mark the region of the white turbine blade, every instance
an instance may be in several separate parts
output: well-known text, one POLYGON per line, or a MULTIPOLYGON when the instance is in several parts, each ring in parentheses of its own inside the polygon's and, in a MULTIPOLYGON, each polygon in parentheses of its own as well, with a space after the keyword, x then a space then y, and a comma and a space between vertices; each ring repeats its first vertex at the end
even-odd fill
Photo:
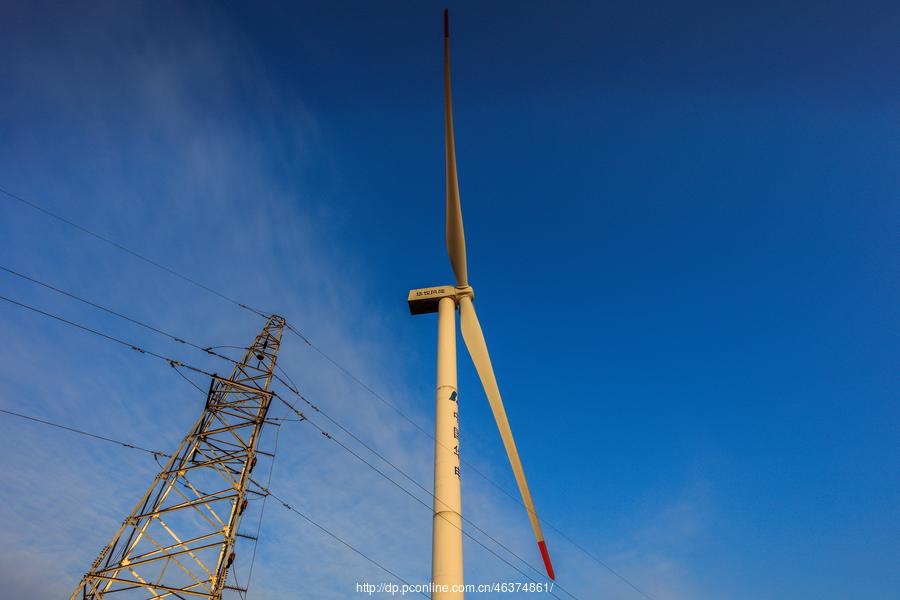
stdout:
POLYGON ((468 285, 467 274, 465 240, 459 195, 453 126, 451 91, 448 10, 444 11, 444 90, 445 118, 446 170, 447 191, 446 196, 446 241, 449 258, 455 274, 457 285, 461 287, 468 285))
POLYGON ((483 333, 470 297, 466 296, 459 299, 461 329, 464 341, 481 380, 508 456, 524 504, 549 577, 554 580, 555 576, 523 469, 508 421, 491 363, 483 333))

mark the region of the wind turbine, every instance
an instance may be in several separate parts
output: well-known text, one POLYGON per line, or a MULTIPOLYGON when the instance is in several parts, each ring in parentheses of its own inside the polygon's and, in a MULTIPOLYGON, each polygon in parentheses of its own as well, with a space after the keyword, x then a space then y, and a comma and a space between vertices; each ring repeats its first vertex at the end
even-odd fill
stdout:
POLYGON ((447 190, 446 195, 446 245, 457 284, 410 290, 408 300, 411 315, 438 312, 438 341, 435 442, 432 578, 434 586, 432 597, 436 600, 463 599, 462 525, 460 487, 459 420, 459 401, 457 383, 455 313, 458 305, 462 336, 482 383, 506 451, 549 577, 555 577, 547 549, 495 377, 483 333, 473 304, 474 292, 468 281, 465 243, 457 174, 452 113, 448 12, 444 10, 444 93, 447 190))

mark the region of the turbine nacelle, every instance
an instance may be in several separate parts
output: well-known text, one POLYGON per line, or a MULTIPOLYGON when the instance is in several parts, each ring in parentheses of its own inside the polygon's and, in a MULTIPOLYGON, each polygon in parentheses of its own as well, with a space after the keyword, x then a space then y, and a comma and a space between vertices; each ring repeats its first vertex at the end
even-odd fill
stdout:
POLYGON ((439 301, 443 298, 450 298, 454 299, 455 304, 459 304, 460 299, 464 297, 474 299, 474 292, 471 286, 466 285, 461 287, 452 285, 444 285, 410 290, 408 297, 408 304, 411 315, 434 313, 438 312, 439 301))

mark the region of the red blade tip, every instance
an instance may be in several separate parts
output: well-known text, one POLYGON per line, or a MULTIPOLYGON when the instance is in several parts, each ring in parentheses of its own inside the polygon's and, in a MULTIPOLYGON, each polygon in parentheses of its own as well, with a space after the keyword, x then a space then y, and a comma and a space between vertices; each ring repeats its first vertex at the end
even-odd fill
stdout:
POLYGON ((444 37, 447 38, 449 37, 449 13, 448 9, 444 9, 444 37))
POLYGON ((544 563, 546 570, 548 575, 551 580, 555 580, 555 575, 549 556, 545 542, 542 539, 538 544, 544 563))

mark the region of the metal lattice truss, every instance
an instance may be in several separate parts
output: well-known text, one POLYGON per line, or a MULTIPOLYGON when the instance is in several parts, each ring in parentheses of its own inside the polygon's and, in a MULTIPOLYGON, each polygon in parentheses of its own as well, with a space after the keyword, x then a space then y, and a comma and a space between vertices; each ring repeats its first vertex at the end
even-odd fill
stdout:
POLYGON ((110 542, 95 561, 69 599, 96 600, 110 596, 117 599, 201 598, 219 600, 226 589, 243 591, 225 582, 235 557, 234 548, 241 516, 248 504, 248 483, 258 455, 257 445, 272 397, 269 388, 285 323, 281 317, 273 315, 227 379, 216 376, 212 379, 203 413, 110 542))

